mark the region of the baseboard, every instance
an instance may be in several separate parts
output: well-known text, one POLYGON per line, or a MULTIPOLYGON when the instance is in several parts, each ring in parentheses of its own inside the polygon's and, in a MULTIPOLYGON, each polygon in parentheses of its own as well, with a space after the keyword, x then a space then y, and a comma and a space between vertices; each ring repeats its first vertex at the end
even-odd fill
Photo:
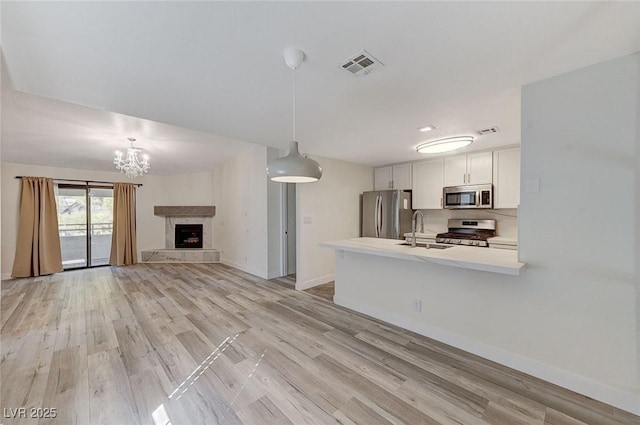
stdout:
POLYGON ((0 276, 0 280, 6 280, 11 279, 11 273, 2 273, 0 276))
POLYGON ((318 278, 308 280, 301 282, 296 280, 295 289, 298 290, 305 290, 309 288, 333 281, 335 280, 335 274, 326 275, 318 278))
POLYGON ((264 279, 268 279, 267 275, 255 269, 250 268, 238 263, 236 263, 227 259, 221 258, 220 262, 228 266, 238 269, 242 271, 264 279))
POLYGON ((277 271, 273 272, 271 272, 267 274, 267 279, 273 279, 277 278, 282 277, 281 273, 277 271))
POLYGON ((372 306, 354 299, 334 295, 334 303, 395 325, 452 346, 546 381, 637 415, 640 415, 640 393, 626 392, 563 370, 558 369, 523 356, 509 352, 423 323, 384 310, 378 307, 372 306))

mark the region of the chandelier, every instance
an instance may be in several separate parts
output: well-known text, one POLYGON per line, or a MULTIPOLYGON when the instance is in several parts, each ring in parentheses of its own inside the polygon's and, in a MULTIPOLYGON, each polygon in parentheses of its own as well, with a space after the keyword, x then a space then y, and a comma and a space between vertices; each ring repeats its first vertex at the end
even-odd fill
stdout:
POLYGON ((135 178, 149 171, 150 167, 149 159, 148 155, 142 155, 142 160, 137 155, 142 152, 142 148, 134 147, 133 143, 137 140, 133 138, 128 138, 131 145, 127 150, 125 159, 120 151, 116 151, 113 163, 117 169, 126 174, 131 179, 135 178))

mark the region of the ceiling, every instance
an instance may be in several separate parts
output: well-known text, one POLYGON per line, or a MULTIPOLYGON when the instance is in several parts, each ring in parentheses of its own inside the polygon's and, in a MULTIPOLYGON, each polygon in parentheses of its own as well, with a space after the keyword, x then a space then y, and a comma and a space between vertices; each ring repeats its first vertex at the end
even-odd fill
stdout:
POLYGON ((528 83, 640 50, 640 2, 33 2, 2 2, 3 97, 2 160, 110 170, 113 149, 126 147, 126 138, 132 136, 150 153, 153 173, 167 174, 209 170, 254 142, 286 150, 292 135, 292 73, 281 57, 285 47, 303 48, 308 58, 296 72, 297 112, 297 137, 304 152, 365 164, 376 165, 421 159, 414 147, 423 140, 473 133, 477 130, 497 125, 500 133, 479 137, 466 151, 520 143, 520 86, 528 83), (364 48, 385 65, 360 79, 339 68, 341 62, 364 48), (425 135, 416 129, 429 123, 437 129, 425 135))

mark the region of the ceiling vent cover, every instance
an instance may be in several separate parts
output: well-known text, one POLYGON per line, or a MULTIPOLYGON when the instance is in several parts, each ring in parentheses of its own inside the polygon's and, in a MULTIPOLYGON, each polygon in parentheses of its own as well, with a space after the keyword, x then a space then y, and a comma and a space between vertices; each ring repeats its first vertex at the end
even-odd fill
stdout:
POLYGON ((340 64, 341 68, 358 77, 367 75, 374 69, 384 66, 384 64, 375 58, 368 52, 366 50, 362 50, 340 64))
POLYGON ((484 135, 493 134, 499 132, 499 128, 495 126, 493 127, 487 128, 485 129, 477 130, 477 134, 481 136, 484 135))

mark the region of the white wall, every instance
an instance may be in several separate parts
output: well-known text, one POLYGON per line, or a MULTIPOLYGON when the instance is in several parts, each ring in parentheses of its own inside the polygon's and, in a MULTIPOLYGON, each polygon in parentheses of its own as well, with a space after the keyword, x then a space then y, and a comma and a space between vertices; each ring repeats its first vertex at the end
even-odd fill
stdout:
POLYGON ((214 232, 217 236, 218 242, 217 246, 221 251, 221 262, 264 278, 272 277, 274 273, 270 265, 279 264, 279 260, 270 260, 270 251, 279 252, 279 244, 274 247, 269 246, 270 234, 269 224, 274 218, 268 207, 276 205, 268 200, 268 193, 273 194, 274 189, 268 181, 266 174, 266 168, 269 148, 259 145, 254 145, 216 169, 213 174, 214 188, 214 202, 220 207, 214 220, 214 232))
POLYGON ((630 411, 640 414, 640 360, 638 340, 640 309, 637 301, 640 282, 639 252, 640 196, 640 141, 639 137, 640 53, 524 86, 522 94, 522 191, 519 212, 520 260, 527 263, 527 268, 519 278, 431 264, 388 259, 345 252, 337 265, 336 302, 389 321, 630 411), (531 180, 540 178, 539 194, 527 189, 531 180), (422 313, 412 312, 412 299, 422 299, 422 313))
MULTIPOLYGON (((133 181, 144 185, 137 190, 137 239, 138 251, 163 248, 165 244, 165 230, 164 217, 153 216, 153 206, 158 205, 212 205, 212 182, 211 173, 199 173, 187 175, 165 176, 146 175, 133 181)), ((1 223, 2 227, 1 238, 2 248, 1 274, 6 278, 11 271, 14 260, 18 213, 20 181, 14 176, 39 176, 60 179, 72 179, 129 182, 122 173, 52 167, 10 163, 2 163, 1 223)), ((212 244, 216 247, 215 238, 212 244)))
POLYGON ((544 329, 550 331, 546 338, 553 360, 566 369, 640 394, 640 368, 637 291, 640 284, 639 252, 640 198, 639 172, 640 142, 640 53, 639 53, 524 86, 522 100, 522 189, 520 213, 520 259, 531 264, 528 274, 530 281, 547 289, 546 305, 557 310, 554 322, 543 321, 544 329), (526 188, 539 182, 539 194, 526 188))
POLYGON ((333 251, 317 246, 321 242, 358 237, 360 232, 360 193, 373 189, 373 168, 328 158, 314 157, 323 167, 323 176, 317 183, 298 184, 296 189, 297 239, 297 256, 296 289, 304 289, 334 280, 335 261, 333 251), (305 225, 305 218, 310 219, 311 223, 305 225))

